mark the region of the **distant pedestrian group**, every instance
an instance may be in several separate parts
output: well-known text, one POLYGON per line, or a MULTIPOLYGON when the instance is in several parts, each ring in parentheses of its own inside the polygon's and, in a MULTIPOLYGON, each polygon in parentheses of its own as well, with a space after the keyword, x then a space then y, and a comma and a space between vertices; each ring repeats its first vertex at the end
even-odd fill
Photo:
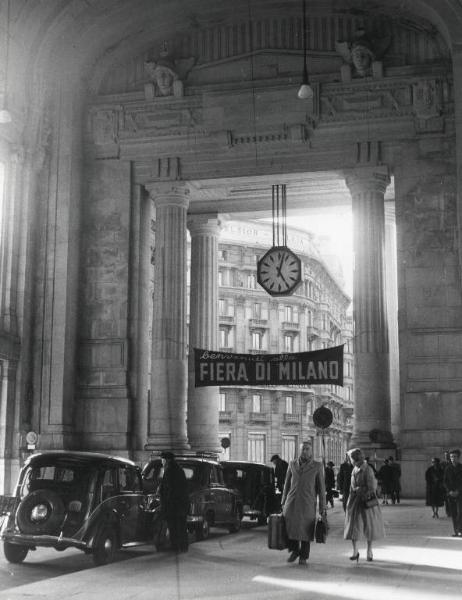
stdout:
POLYGON ((454 449, 444 454, 446 459, 443 464, 438 457, 433 457, 430 465, 425 472, 426 492, 426 505, 432 507, 432 518, 439 518, 439 509, 444 505, 446 509, 446 515, 451 517, 453 526, 453 537, 462 537, 462 465, 460 461, 461 454, 460 449, 454 449))

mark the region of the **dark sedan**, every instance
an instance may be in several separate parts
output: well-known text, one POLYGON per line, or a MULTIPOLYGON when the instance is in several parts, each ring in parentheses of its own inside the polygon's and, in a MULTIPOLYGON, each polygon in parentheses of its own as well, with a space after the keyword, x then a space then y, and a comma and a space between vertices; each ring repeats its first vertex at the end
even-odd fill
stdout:
POLYGON ((155 511, 151 510, 149 497, 143 492, 140 468, 128 460, 98 453, 68 452, 37 453, 29 457, 21 471, 15 495, 9 498, 10 505, 1 530, 5 557, 9 562, 18 563, 25 559, 29 551, 41 547, 52 547, 58 550, 74 547, 92 555, 96 565, 106 564, 111 561, 117 549, 153 541, 153 525, 155 511))
MULTIPOLYGON (((176 457, 176 462, 182 467, 187 479, 190 502, 190 512, 187 519, 189 530, 194 533, 197 540, 205 539, 209 536, 210 527, 225 527, 231 532, 236 532, 240 529, 242 514, 242 501, 239 493, 235 490, 229 489, 225 484, 222 466, 215 460, 193 456, 176 457)), ((143 483, 145 491, 152 494, 156 492, 162 476, 162 464, 160 458, 153 458, 143 469, 143 483)))
POLYGON ((279 510, 280 506, 275 491, 275 481, 273 468, 261 463, 256 463, 245 461, 222 461, 222 466, 224 471, 225 481, 228 486, 235 489, 241 494, 243 502, 243 516, 250 518, 252 520, 257 520, 258 524, 265 524, 269 515, 279 510))

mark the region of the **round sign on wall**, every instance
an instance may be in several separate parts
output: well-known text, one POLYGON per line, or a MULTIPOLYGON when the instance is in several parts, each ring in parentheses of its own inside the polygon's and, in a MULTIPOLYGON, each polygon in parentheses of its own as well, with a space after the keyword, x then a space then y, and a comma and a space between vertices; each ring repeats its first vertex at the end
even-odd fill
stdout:
POLYGON ((313 412, 313 421, 316 426, 322 429, 324 429, 330 426, 333 420, 333 415, 330 409, 325 406, 321 406, 313 412))

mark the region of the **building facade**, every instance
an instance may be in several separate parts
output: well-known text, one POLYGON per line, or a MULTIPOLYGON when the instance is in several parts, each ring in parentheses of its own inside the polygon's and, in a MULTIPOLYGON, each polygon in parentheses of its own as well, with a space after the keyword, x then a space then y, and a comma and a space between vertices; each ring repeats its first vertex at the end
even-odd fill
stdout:
POLYGON ((225 221, 220 232, 218 256, 219 310, 219 351, 245 354, 273 354, 316 350, 344 344, 344 387, 329 385, 297 386, 219 387, 219 436, 231 440, 225 456, 238 460, 268 462, 272 454, 278 454, 286 460, 293 458, 301 441, 312 440, 316 458, 324 458, 340 464, 349 445, 352 432, 353 404, 353 385, 352 318, 347 313, 350 300, 321 257, 314 243, 312 234, 291 228, 288 232, 288 246, 302 259, 302 283, 291 296, 273 298, 257 284, 256 264, 271 245, 272 225, 259 222, 225 221), (325 430, 316 428, 313 422, 313 412, 321 406, 329 407, 333 416, 332 426, 325 430))

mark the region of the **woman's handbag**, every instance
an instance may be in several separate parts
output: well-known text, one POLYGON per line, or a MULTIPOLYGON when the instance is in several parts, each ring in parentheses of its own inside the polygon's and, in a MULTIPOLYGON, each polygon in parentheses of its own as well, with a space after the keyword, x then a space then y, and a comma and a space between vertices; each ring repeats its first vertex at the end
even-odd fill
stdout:
POLYGON ((364 499, 363 504, 366 509, 374 507, 379 505, 378 499, 375 493, 374 494, 367 496, 365 500, 364 499))
POLYGON ((325 518, 319 517, 315 525, 315 539, 317 543, 326 543, 328 528, 327 519, 325 518))

